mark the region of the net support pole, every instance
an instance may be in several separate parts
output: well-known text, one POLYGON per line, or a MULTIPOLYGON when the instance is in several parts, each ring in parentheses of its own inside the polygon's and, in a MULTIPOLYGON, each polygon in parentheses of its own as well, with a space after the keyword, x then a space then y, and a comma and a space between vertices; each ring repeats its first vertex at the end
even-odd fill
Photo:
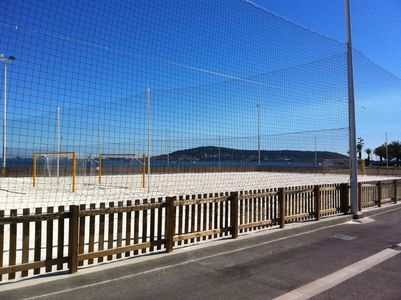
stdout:
POLYGON ((150 93, 151 91, 149 87, 147 90, 147 128, 148 134, 147 132, 148 144, 147 162, 148 166, 147 170, 148 174, 147 182, 148 192, 150 192, 150 176, 151 172, 150 161, 151 160, 150 153, 151 146, 150 143, 151 143, 150 138, 150 93))
POLYGON ((4 85, 3 112, 3 143, 3 147, 2 152, 3 150, 2 157, 2 177, 6 176, 6 159, 7 139, 6 128, 7 128, 6 124, 7 116, 7 110, 6 112, 7 106, 7 77, 7 64, 8 63, 4 62, 3 77, 4 75, 4 85))
MULTIPOLYGON (((55 151, 60 152, 61 150, 61 140, 60 123, 60 108, 58 104, 57 106, 57 143, 57 150, 55 151)), ((60 154, 57 154, 57 180, 59 180, 60 174, 60 154)))
POLYGON ((349 125, 349 145, 350 173, 350 188, 351 208, 351 212, 354 216, 355 219, 360 217, 358 210, 358 189, 357 166, 356 133, 355 111, 354 92, 353 72, 352 53, 351 28, 350 15, 350 5, 349 0, 345 0, 345 10, 346 32, 347 61, 348 94, 348 103, 349 125))
POLYGON ((258 103, 256 104, 257 110, 257 122, 258 140, 258 166, 262 165, 261 164, 261 155, 260 150, 261 146, 260 137, 260 103, 258 103))
POLYGON ((218 155, 219 165, 221 165, 221 137, 219 134, 219 144, 218 155))
POLYGON ((97 152, 98 154, 102 153, 100 147, 100 126, 98 123, 97 130, 97 152))
POLYGON ((16 59, 12 56, 6 57, 2 54, 0 54, 0 59, 3 63, 3 84, 4 86, 3 93, 4 98, 3 99, 3 124, 2 143, 3 141, 2 149, 3 153, 2 154, 2 162, 1 173, 3 177, 6 176, 6 171, 7 149, 7 64, 16 59))
POLYGON ((314 142, 315 150, 314 148, 315 152, 315 159, 314 157, 315 161, 315 166, 319 165, 318 164, 317 157, 317 139, 316 134, 314 138, 314 142))
POLYGON ((386 131, 385 135, 386 145, 386 167, 388 170, 389 164, 389 159, 388 144, 388 134, 386 131))
POLYGON ((32 173, 33 171, 32 177, 33 183, 33 187, 35 187, 36 183, 36 164, 37 156, 35 152, 33 155, 33 162, 32 173))
POLYGON ((100 185, 101 183, 102 167, 102 154, 98 154, 98 179, 100 185))
POLYGON ((145 176, 146 172, 146 156, 144 153, 142 156, 142 163, 143 161, 142 166, 142 188, 145 188, 145 178, 146 174, 145 176))
POLYGON ((76 154, 74 151, 72 154, 72 192, 75 192, 76 190, 76 154))

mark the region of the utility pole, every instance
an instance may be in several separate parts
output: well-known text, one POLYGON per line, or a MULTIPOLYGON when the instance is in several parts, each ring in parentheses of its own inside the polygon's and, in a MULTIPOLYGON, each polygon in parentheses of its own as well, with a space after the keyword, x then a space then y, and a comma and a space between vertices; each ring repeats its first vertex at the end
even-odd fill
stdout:
POLYGON ((259 103, 256 104, 257 110, 257 119, 258 135, 258 166, 262 165, 261 164, 261 160, 260 145, 260 108, 261 104, 259 103))
POLYGON ((355 108, 354 93, 353 71, 352 52, 351 24, 350 17, 350 5, 349 0, 345 0, 345 10, 346 32, 347 63, 348 92, 348 102, 349 124, 349 150, 351 170, 350 171, 350 185, 351 207, 351 212, 357 220, 360 216, 358 209, 358 186, 357 169, 356 136, 355 108))
POLYGON ((1 172, 3 177, 6 176, 6 165, 7 153, 6 155, 7 149, 7 64, 15 60, 15 57, 11 56, 7 57, 2 54, 0 54, 0 59, 3 63, 4 65, 3 69, 4 83, 4 88, 3 109, 3 133, 2 138, 3 142, 2 165, 2 172, 1 172))

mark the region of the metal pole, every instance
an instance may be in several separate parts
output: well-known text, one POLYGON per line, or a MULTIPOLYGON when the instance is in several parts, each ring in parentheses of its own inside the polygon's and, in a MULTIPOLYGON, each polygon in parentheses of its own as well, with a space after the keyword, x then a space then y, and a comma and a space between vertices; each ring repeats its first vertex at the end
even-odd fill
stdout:
POLYGON ((315 144, 314 142, 315 146, 315 166, 319 165, 318 164, 317 159, 317 138, 315 134, 315 142, 314 140, 315 144))
POLYGON ((57 106, 57 153, 58 151, 57 158, 57 179, 59 179, 60 167, 60 156, 61 140, 60 123, 60 108, 58 104, 57 106))
POLYGON ((4 91, 3 112, 3 136, 2 134, 3 142, 3 147, 2 152, 3 150, 2 157, 2 177, 6 176, 6 159, 7 139, 6 141, 7 136, 6 133, 7 123, 6 118, 7 120, 7 113, 6 108, 7 110, 7 92, 6 88, 7 82, 6 84, 7 78, 7 64, 8 63, 4 62, 3 74, 4 78, 4 91))
POLYGON ((16 58, 12 56, 7 57, 2 54, 0 54, 0 59, 4 64, 3 70, 4 82, 4 91, 3 112, 3 134, 2 136, 3 140, 2 167, 2 176, 6 176, 6 165, 7 153, 6 155, 7 147, 7 63, 12 62, 16 58))
POLYGON ((219 136, 219 143, 218 156, 218 160, 220 166, 221 164, 221 145, 220 134, 219 136))
POLYGON ((147 112, 148 130, 148 170, 147 168, 148 174, 148 192, 150 192, 150 175, 151 171, 150 162, 151 158, 150 157, 150 91, 151 91, 149 87, 147 90, 147 112))
POLYGON ((386 168, 390 167, 389 166, 389 159, 388 144, 388 134, 386 131, 386 168))
POLYGON ((355 218, 359 218, 358 205, 358 180, 357 176, 356 135, 355 109, 354 94, 353 70, 352 55, 351 29, 350 14, 350 5, 349 0, 345 0, 345 9, 346 31, 347 62, 348 91, 348 102, 349 124, 349 150, 351 170, 350 171, 350 187, 351 207, 351 211, 355 218))
POLYGON ((99 155, 101 153, 100 144, 100 126, 98 123, 97 130, 97 154, 99 155))
POLYGON ((261 163, 260 146, 260 104, 258 103, 256 104, 257 108, 257 118, 258 134, 258 165, 259 167, 261 163))
POLYGON ((166 145, 167 161, 167 166, 171 165, 170 164, 169 152, 170 150, 170 132, 168 129, 166 132, 166 145))
MULTIPOLYGON (((100 126, 98 123, 97 128, 97 159, 98 159, 96 168, 99 178, 99 184, 102 182, 100 182, 101 180, 99 175, 100 165, 100 153, 102 152, 100 148, 100 126)), ((96 180, 95 178, 95 182, 96 184, 96 180)), ((93 159, 94 161, 94 158, 93 159)))

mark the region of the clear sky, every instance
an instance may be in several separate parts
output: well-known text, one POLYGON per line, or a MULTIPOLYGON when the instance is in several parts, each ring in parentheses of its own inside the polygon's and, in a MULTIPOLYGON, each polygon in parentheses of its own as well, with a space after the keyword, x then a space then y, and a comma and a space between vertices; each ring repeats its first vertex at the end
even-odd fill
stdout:
MULTIPOLYGON (((61 107, 62 150, 90 154, 102 152, 145 152, 147 147, 147 87, 151 88, 151 125, 153 153, 158 154, 190 147, 217 145, 235 148, 256 149, 257 121, 257 103, 260 103, 262 149, 315 150, 315 139, 318 149, 346 153, 348 144, 346 56, 344 42, 344 12, 342 0, 319 1, 257 0, 259 4, 304 26, 297 26, 244 0, 140 0, 96 1, 0 0, 0 53, 17 56, 17 60, 10 65, 8 85, 9 95, 9 152, 14 155, 30 155, 33 150, 54 151, 56 144, 56 105, 61 107), (316 34, 305 28, 310 28, 325 35, 316 34)), ((355 75, 359 131, 373 147, 377 146, 386 130, 399 133, 399 82, 359 54, 355 53, 355 75), (380 139, 367 137, 375 131, 380 131, 380 139), (386 120, 380 126, 371 120, 386 120)), ((398 2, 387 0, 382 15, 374 11, 380 6, 372 1, 352 0, 354 45, 372 59, 395 73, 400 68, 388 66, 399 62, 399 35, 398 2)))
MULTIPOLYGON (((350 0, 351 10, 352 34, 353 46, 360 50, 371 59, 399 77, 401 77, 401 0, 350 0)), ((321 33, 335 38, 341 41, 345 41, 344 0, 256 0, 254 2, 259 4, 272 11, 293 21, 321 33)))
MULTIPOLYGON (((374 66, 369 64, 359 53, 354 53, 354 69, 356 80, 357 131, 365 140, 365 146, 373 148, 385 141, 385 131, 389 140, 401 139, 401 89, 400 82, 374 66)), ((401 79, 401 0, 350 0, 351 11, 352 37, 353 46, 374 62, 401 79)), ((345 31, 344 0, 255 0, 254 2, 294 22, 302 25, 312 30, 331 37, 343 42, 345 41, 345 31)))

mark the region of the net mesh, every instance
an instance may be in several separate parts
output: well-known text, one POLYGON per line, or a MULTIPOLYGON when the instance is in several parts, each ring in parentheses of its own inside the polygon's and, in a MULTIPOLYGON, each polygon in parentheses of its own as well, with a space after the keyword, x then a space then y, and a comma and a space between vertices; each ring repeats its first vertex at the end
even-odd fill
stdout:
MULTIPOLYGON (((357 133, 360 150, 358 156, 366 161, 366 165, 371 166, 381 166, 387 169, 400 166, 401 142, 401 131, 400 127, 401 121, 400 107, 401 99, 401 79, 370 60, 358 50, 354 50, 354 55, 355 67, 359 70, 355 75, 355 79, 357 87, 356 92, 357 101, 356 106, 357 133)), ((393 173, 389 169, 388 174, 393 173)))
MULTIPOLYGON (((112 201, 193 193, 209 193, 283 186, 307 185, 318 183, 347 182, 347 170, 338 175, 335 168, 323 167, 324 160, 348 159, 348 114, 346 48, 344 44, 290 22, 249 1, 233 0, 209 1, 123 1, 103 1, 79 3, 67 1, 6 1, 0 2, 0 50, 6 54, 15 56, 16 60, 7 65, 7 135, 5 175, 0 178, 0 203, 3 208, 112 201), (46 184, 46 190, 31 187, 33 152, 77 152, 76 176, 76 192, 69 191, 69 184, 46 184), (142 185, 144 159, 104 157, 104 184, 98 181, 99 157, 101 153, 118 154, 137 153, 146 155, 146 185, 142 185)), ((399 102, 400 80, 368 60, 360 52, 355 52, 356 89, 358 133, 370 147, 380 146, 386 130, 393 140, 399 139, 399 116, 394 109, 399 102), (372 129, 372 115, 384 115, 383 124, 372 129), (384 104, 376 105, 379 97, 384 104)), ((53 167, 50 173, 39 172, 37 180, 45 182, 54 176, 53 167)))

